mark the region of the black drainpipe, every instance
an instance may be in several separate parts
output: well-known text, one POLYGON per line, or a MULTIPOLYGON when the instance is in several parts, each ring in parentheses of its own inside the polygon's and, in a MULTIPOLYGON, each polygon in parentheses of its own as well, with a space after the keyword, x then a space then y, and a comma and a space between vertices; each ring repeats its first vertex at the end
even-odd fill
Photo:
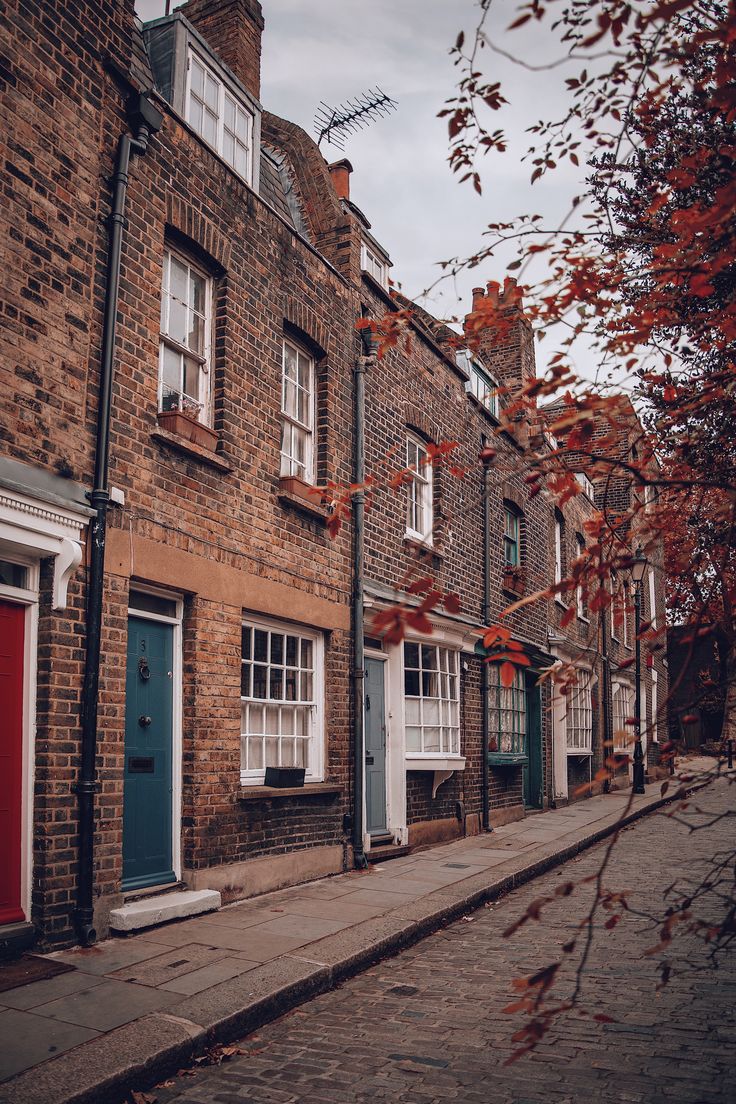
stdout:
POLYGON ((94 835, 94 796, 100 787, 96 777, 97 718, 107 510, 109 502, 108 474, 110 418, 122 241, 130 154, 145 155, 151 135, 160 129, 164 118, 145 96, 139 94, 128 103, 128 117, 136 138, 124 133, 119 140, 114 174, 112 178, 112 207, 109 219, 109 238, 98 408, 94 484, 89 498, 95 514, 90 524, 88 590, 85 625, 86 647, 85 668, 82 698, 82 736, 80 773, 75 787, 79 806, 79 860, 77 886, 77 905, 74 918, 79 938, 83 945, 92 945, 97 937, 93 922, 94 835))
MULTIPOLYGON (((602 706, 603 732, 603 765, 613 753, 613 730, 611 712, 611 693, 612 689, 611 664, 608 646, 607 615, 605 610, 601 610, 600 617, 601 638, 600 651, 601 658, 602 706)), ((611 777, 610 773, 604 784, 604 792, 610 792, 611 777)))
MULTIPOLYGON (((481 777, 482 799, 482 831, 491 831, 489 804, 489 766, 488 762, 489 740, 489 703, 490 675, 488 662, 483 658, 481 668, 481 777)), ((482 622, 484 627, 488 627, 491 615, 490 610, 490 510, 489 487, 490 461, 483 459, 483 478, 482 489, 483 511, 483 595, 482 622)))
MULTIPOLYGON (((353 685, 354 721, 353 853, 355 868, 364 869, 368 866, 363 846, 364 760, 364 720, 365 682, 364 631, 364 529, 365 493, 359 489, 352 497, 354 529, 353 561, 353 685)), ((362 329, 361 336, 365 355, 356 358, 354 370, 354 409, 355 431, 354 462, 354 484, 363 485, 365 478, 365 373, 367 368, 375 364, 370 330, 362 329)))

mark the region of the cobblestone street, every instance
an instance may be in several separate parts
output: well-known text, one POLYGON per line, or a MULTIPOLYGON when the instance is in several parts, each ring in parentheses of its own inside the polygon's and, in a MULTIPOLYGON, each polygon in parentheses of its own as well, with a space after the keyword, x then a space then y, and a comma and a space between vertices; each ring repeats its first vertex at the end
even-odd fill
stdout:
MULTIPOLYGON (((239 1044, 246 1053, 216 1067, 203 1068, 154 1091, 160 1104, 233 1104, 237 1101, 279 1104, 382 1100, 429 1104, 449 1100, 523 1104, 528 1101, 628 1101, 710 1104, 732 1101, 736 1029, 733 1019, 736 979, 733 958, 716 972, 705 969, 703 951, 693 936, 678 940, 670 959, 675 969, 670 985, 657 994, 657 958, 643 954, 656 941, 648 921, 630 917, 608 932, 599 924, 587 972, 584 1001, 588 1016, 572 1016, 555 1028, 534 1055, 504 1067, 521 1020, 500 1011, 513 998, 511 980, 555 960, 584 908, 584 892, 546 908, 541 924, 528 924, 509 940, 500 933, 536 898, 554 891, 563 879, 581 879, 597 870, 606 845, 598 845, 580 858, 518 890, 494 906, 482 909, 276 1022, 239 1044), (615 1024, 593 1023, 596 1012, 613 1017, 615 1024), (686 959, 703 968, 679 972, 686 959)), ((662 813, 649 817, 622 833, 605 883, 609 889, 630 889, 633 908, 660 910, 663 890, 675 880, 690 878, 708 857, 734 845, 733 818, 692 834, 662 813)), ((722 781, 699 801, 708 812, 733 809, 734 787, 722 781)), ((568 993, 570 979, 557 990, 568 993)))

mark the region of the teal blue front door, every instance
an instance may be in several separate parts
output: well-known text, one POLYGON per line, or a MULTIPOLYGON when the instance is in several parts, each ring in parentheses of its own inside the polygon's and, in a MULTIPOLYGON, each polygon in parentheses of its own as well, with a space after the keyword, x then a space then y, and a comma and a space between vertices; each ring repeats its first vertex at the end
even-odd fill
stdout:
POLYGON ((162 884, 175 880, 172 856, 172 791, 173 787, 172 754, 173 719, 173 626, 130 615, 128 622, 128 641, 126 687, 125 752, 123 835, 123 888, 127 890, 162 884))
POLYGON ((386 773, 386 735, 384 681, 384 663, 380 660, 365 658, 365 774, 367 831, 372 835, 381 835, 387 832, 386 773))
POLYGON ((523 769, 523 800, 525 808, 541 808, 543 803, 542 743, 541 736, 541 711, 540 688, 536 683, 538 675, 529 673, 526 677, 526 705, 527 717, 526 748, 527 762, 523 769))

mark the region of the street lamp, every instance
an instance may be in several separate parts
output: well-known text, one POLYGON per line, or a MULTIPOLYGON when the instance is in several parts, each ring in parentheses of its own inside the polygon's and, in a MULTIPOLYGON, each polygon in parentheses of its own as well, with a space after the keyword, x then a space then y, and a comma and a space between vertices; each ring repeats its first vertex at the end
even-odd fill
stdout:
POLYGON ((633 764, 633 781, 632 790, 633 794, 645 794, 644 777, 644 757, 641 736, 641 645, 640 636, 641 614, 641 586, 647 567, 647 560, 640 546, 636 549, 630 568, 631 578, 634 588, 635 632, 635 677, 636 681, 635 690, 635 742, 633 764))

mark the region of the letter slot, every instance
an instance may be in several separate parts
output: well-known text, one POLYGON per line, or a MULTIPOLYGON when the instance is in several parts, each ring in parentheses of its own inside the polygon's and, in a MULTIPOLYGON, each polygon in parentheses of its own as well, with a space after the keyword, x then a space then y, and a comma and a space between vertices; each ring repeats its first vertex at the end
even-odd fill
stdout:
POLYGON ((145 773, 154 773, 154 756, 145 757, 135 756, 128 757, 128 773, 132 774, 145 773))

